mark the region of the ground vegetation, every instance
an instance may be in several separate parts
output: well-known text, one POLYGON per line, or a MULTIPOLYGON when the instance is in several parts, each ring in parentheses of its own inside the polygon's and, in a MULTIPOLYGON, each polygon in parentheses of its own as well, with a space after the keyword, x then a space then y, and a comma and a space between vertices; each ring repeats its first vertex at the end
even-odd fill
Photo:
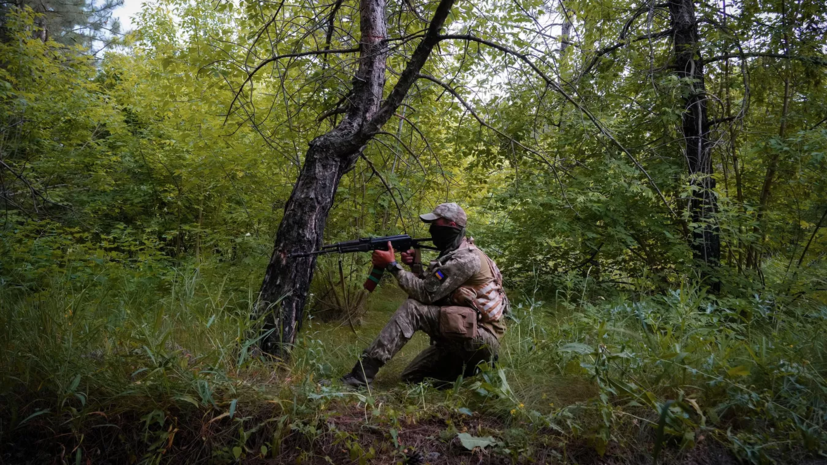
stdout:
POLYGON ((811 0, 652 3, 575 1, 455 2, 195 2, 166 0, 144 5, 133 34, 109 37, 118 47, 97 55, 92 42, 43 33, 44 16, 22 4, 3 4, 0 74, 0 461, 10 463, 394 463, 823 463, 827 409, 827 281, 827 232, 825 41, 827 6, 811 0), (389 276, 370 297, 359 289, 370 268, 368 255, 330 256, 280 267, 290 234, 303 235, 302 252, 328 242, 385 234, 428 235, 415 216, 444 201, 457 201, 469 212, 469 235, 500 264, 514 306, 499 362, 447 389, 397 383, 400 370, 429 341, 416 338, 367 391, 350 391, 337 382, 403 298, 389 276), (385 9, 369 27, 386 27, 370 54, 362 3, 385 9), (269 277, 285 276, 300 296, 266 284, 269 277), (334 136, 348 139, 347 147, 323 143, 334 136))

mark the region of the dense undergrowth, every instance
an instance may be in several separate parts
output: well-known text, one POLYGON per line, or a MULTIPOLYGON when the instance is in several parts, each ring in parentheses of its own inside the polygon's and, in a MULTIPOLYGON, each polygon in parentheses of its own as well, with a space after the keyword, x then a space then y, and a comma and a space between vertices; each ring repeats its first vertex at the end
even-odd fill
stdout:
MULTIPOLYGON (((348 391, 338 381, 404 298, 389 279, 362 310, 360 296, 345 323, 321 312, 305 321, 290 362, 280 363, 256 352, 260 322, 250 317, 277 231, 311 140, 336 126, 352 94, 359 9, 354 2, 145 2, 135 30, 96 58, 86 49, 54 42, 42 27, 67 11, 51 11, 47 22, 29 8, 0 4, 0 463, 418 463, 653 463, 807 463, 827 460, 826 261, 827 141, 824 43, 827 3, 820 1, 695 2, 707 107, 715 215, 700 222, 693 212, 700 177, 687 171, 686 96, 696 94, 696 83, 675 74, 673 19, 659 3, 646 10, 637 2, 456 2, 446 29, 508 46, 534 66, 492 48, 444 41, 422 71, 455 90, 421 78, 384 130, 371 140, 335 186, 335 202, 324 220, 324 242, 391 234, 427 235, 416 216, 449 199, 467 208, 470 236, 501 266, 515 307, 497 364, 447 390, 398 383, 402 367, 430 341, 420 334, 381 373, 370 391, 348 391), (722 253, 698 259, 696 238, 711 232, 722 253), (574 33, 551 37, 544 23, 563 12, 574 33), (262 65, 270 54, 296 58, 262 65), (551 81, 564 86, 570 98, 550 90, 551 81), (721 284, 716 297, 704 290, 721 284)), ((387 2, 393 42, 387 70, 400 70, 418 45, 422 15, 430 18, 440 2, 387 2)), ((364 254, 349 260, 348 277, 328 258, 319 259, 313 291, 341 283, 342 294, 359 289, 369 262, 364 254)), ((389 72, 386 90, 398 79, 389 72)))
POLYGON ((785 305, 757 295, 751 300, 714 300, 689 283, 662 296, 591 297, 585 288, 559 292, 543 303, 535 292, 510 291, 516 304, 498 364, 448 390, 398 384, 398 372, 428 341, 420 335, 384 369, 371 390, 354 392, 336 382, 404 297, 389 281, 370 300, 364 323, 355 333, 348 325, 308 319, 289 365, 269 360, 255 353, 257 322, 249 318, 256 283, 243 267, 208 261, 199 265, 182 265, 170 274, 139 278, 110 270, 107 278, 73 279, 69 273, 35 294, 6 288, 0 298, 0 456, 4 462, 140 463, 301 461, 305 463, 385 463, 419 458, 432 463, 456 463, 473 458, 495 463, 517 461, 646 463, 722 451, 729 461, 796 463, 825 456, 827 409, 826 306, 803 298, 785 305))

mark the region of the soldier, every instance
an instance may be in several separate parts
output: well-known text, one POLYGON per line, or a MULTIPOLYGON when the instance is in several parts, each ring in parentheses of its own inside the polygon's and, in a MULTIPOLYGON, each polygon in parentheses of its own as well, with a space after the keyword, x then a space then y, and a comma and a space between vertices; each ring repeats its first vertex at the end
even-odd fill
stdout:
MULTIPOLYGON (((418 329, 431 337, 431 345, 423 351, 406 367, 401 376, 403 382, 416 383, 430 377, 445 382, 453 382, 461 374, 472 375, 478 363, 493 359, 497 354, 500 339, 505 332, 504 315, 509 309, 509 304, 502 287, 502 277, 498 268, 490 258, 465 237, 466 213, 455 203, 445 203, 436 207, 432 213, 419 215, 423 222, 429 223, 434 245, 440 250, 440 254, 420 276, 405 270, 397 263, 390 243, 387 251, 373 251, 372 264, 391 272, 409 297, 398 309, 377 337, 365 351, 352 370, 341 379, 344 383, 353 386, 363 386, 372 382, 379 369, 393 357, 413 336, 418 329)), ((409 266, 413 264, 413 250, 401 253, 401 261, 409 266)))

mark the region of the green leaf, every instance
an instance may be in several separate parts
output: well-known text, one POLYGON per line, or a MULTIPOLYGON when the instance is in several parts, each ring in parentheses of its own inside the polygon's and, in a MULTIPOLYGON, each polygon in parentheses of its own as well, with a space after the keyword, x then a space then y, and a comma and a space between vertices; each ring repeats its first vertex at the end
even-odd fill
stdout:
POLYGON ((68 389, 68 392, 74 392, 77 388, 79 385, 81 378, 81 374, 80 376, 79 374, 75 376, 68 389))
POLYGON ((497 442, 494 438, 490 436, 482 437, 476 437, 471 435, 467 433, 460 433, 456 436, 460 439, 461 444, 468 450, 472 450, 476 448, 484 448, 492 446, 497 444, 497 442))
POLYGON ((558 350, 561 352, 573 352, 583 354, 590 354, 594 352, 594 349, 590 346, 586 344, 580 343, 568 343, 563 346, 558 350))
POLYGON ((30 415, 20 422, 18 426, 21 426, 33 418, 37 417, 38 416, 49 412, 51 410, 49 409, 42 409, 30 415))
POLYGON ((200 406, 198 402, 192 397, 188 395, 183 394, 181 395, 177 395, 173 397, 176 400, 178 400, 186 402, 191 404, 196 407, 200 406))
POLYGON ((232 419, 236 410, 238 399, 233 399, 231 402, 229 410, 229 417, 232 419))
POLYGON ((739 366, 729 369, 726 373, 731 377, 735 377, 739 376, 744 377, 749 375, 750 373, 749 369, 742 365, 743 366, 739 366))

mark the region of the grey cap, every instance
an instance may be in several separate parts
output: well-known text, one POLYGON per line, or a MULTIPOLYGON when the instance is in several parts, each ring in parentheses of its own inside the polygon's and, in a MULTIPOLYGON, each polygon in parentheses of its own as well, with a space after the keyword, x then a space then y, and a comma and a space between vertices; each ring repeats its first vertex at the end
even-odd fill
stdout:
POLYGON ((423 222, 430 223, 440 218, 455 222, 459 226, 465 228, 467 221, 467 215, 461 207, 455 203, 444 203, 437 206, 432 213, 421 214, 420 217, 423 222))

